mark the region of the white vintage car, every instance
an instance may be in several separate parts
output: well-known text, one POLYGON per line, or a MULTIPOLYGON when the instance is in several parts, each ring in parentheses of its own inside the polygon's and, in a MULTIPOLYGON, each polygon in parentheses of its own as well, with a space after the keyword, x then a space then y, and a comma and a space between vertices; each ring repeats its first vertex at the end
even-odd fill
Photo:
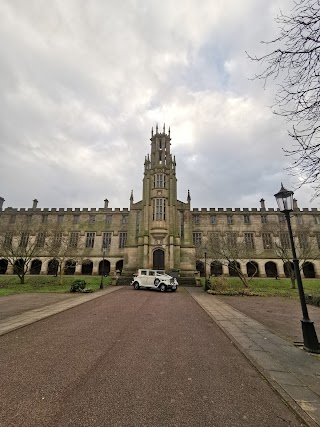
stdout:
POLYGON ((172 277, 161 270, 139 269, 137 275, 135 275, 131 284, 137 291, 140 288, 144 288, 157 289, 163 292, 168 291, 166 290, 171 289, 174 293, 177 289, 178 284, 177 279, 172 277))

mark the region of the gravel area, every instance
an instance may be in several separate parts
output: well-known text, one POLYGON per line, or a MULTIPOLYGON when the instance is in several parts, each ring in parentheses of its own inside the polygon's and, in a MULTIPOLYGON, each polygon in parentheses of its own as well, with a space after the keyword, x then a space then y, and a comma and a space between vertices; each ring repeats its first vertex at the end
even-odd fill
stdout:
POLYGON ((70 299, 80 298, 84 295, 79 294, 61 293, 33 293, 29 294, 23 293, 25 294, 18 294, 6 296, 1 296, 0 301, 0 321, 9 317, 21 314, 26 311, 42 307, 70 299))
MULTIPOLYGON (((233 297, 229 296, 218 296, 221 300, 247 315, 263 324, 276 334, 286 339, 291 342, 302 342, 302 336, 301 323, 302 315, 301 306, 299 300, 279 297, 255 297, 237 296, 233 297)), ((307 305, 310 319, 314 321, 315 329, 320 340, 320 308, 312 305, 307 305)))
POLYGON ((255 427, 286 426, 295 427, 304 425, 286 405, 229 339, 183 288, 174 293, 162 293, 124 288, 0 337, 0 375, 1 379, 0 398, 0 427, 56 426, 127 427, 135 426, 166 427, 242 426, 255 427))

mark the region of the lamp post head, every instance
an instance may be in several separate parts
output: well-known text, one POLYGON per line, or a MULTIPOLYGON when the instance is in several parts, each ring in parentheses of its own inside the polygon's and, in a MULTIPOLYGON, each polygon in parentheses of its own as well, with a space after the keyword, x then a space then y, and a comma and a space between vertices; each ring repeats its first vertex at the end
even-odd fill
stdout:
POLYGON ((274 195, 275 197, 280 211, 284 213, 289 212, 293 210, 293 192, 284 188, 283 184, 281 182, 281 188, 279 192, 274 195))

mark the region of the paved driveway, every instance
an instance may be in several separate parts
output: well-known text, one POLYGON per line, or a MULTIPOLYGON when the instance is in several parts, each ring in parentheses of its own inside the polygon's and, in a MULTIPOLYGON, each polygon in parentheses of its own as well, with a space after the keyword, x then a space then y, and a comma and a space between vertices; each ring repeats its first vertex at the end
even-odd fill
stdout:
POLYGON ((221 426, 289 426, 294 427, 303 425, 232 343, 183 288, 174 293, 163 293, 125 288, 0 337, 0 427, 69 426, 166 426, 190 426, 194 427, 221 426))

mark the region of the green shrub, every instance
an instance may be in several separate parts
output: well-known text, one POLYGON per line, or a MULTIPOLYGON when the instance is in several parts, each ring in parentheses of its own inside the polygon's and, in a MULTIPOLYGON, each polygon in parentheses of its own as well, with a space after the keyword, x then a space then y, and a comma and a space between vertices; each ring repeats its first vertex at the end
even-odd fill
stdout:
POLYGON ((235 296, 259 296, 259 294, 252 292, 246 289, 240 290, 228 289, 224 289, 226 290, 208 290, 208 293, 212 295, 216 295, 235 296))
POLYGON ((84 280, 75 280, 72 284, 70 290, 70 292, 83 292, 86 286, 86 281, 84 280))
POLYGON ((220 292, 225 291, 229 288, 230 291, 230 286, 227 279, 225 277, 221 276, 222 277, 215 277, 212 281, 212 278, 211 277, 210 289, 214 291, 220 292))
POLYGON ((306 300, 306 303, 312 305, 314 305, 320 307, 320 295, 307 295, 305 296, 306 300))

